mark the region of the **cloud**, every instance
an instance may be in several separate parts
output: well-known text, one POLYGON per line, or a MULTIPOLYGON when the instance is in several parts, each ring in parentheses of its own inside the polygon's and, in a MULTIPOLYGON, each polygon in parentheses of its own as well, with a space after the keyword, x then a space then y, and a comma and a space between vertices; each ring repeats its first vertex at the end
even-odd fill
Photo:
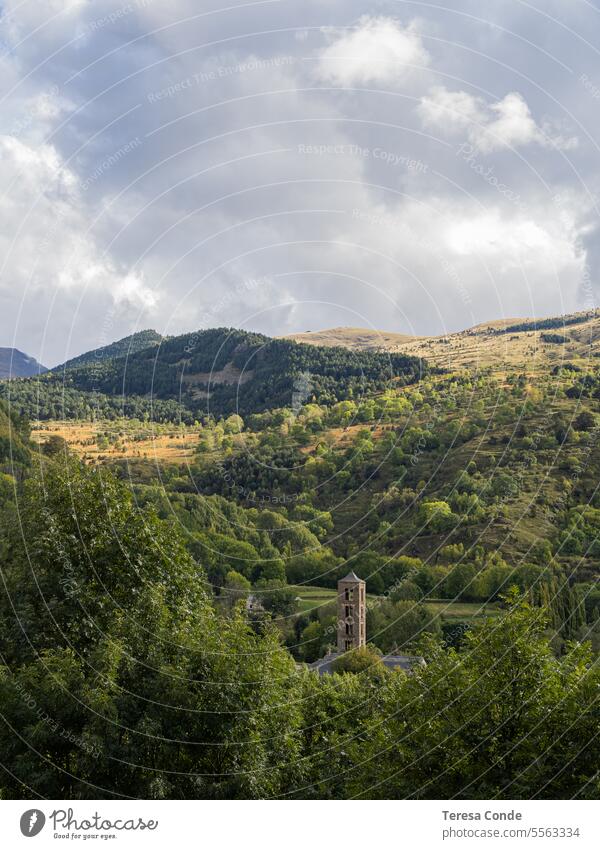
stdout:
POLYGON ((463 91, 450 91, 442 87, 434 87, 429 94, 421 99, 418 109, 423 120, 430 127, 442 127, 448 132, 462 131, 466 127, 485 120, 484 104, 481 98, 477 98, 463 91))
POLYGON ((414 22, 403 28, 399 22, 392 18, 363 16, 353 30, 334 30, 328 34, 332 42, 322 52, 319 60, 318 71, 320 77, 337 85, 344 86, 373 83, 394 84, 408 76, 418 67, 426 66, 430 60, 414 22))
MULTIPOLYGON (((376 289, 371 294, 373 315, 377 310, 381 324, 386 309, 396 316, 389 302, 397 306, 396 322, 402 317, 404 331, 421 332, 422 325, 435 319, 440 323, 440 332, 474 324, 486 316, 555 314, 575 305, 575 290, 584 270, 585 254, 578 242, 577 211, 575 207, 558 209, 538 201, 524 213, 507 208, 499 198, 483 207, 475 198, 429 197, 384 203, 371 196, 369 208, 357 212, 340 242, 365 245, 371 253, 352 252, 352 262, 356 275, 376 283, 376 289)), ((341 266, 344 254, 341 250, 337 258, 341 266)))
POLYGON ((85 8, 85 0, 45 0, 43 11, 33 2, 20 2, 20 0, 3 0, 3 22, 5 30, 9 37, 15 44, 29 39, 34 43, 37 37, 43 39, 43 32, 46 27, 52 27, 56 25, 63 27, 76 17, 85 8), (41 30, 39 36, 37 30, 41 30))
POLYGON ((3 261, 11 266, 12 285, 20 289, 35 281, 41 273, 56 272, 55 281, 61 280, 59 272, 69 264, 68 257, 85 249, 86 259, 91 257, 91 239, 85 237, 86 215, 79 201, 77 176, 64 163, 59 152, 50 144, 30 144, 22 140, 6 135, 0 137, 0 219, 3 224, 0 233, 3 261))
MULTIPOLYGON (((5 135, 0 137, 0 254, 3 260, 3 276, 13 297, 3 306, 4 338, 10 340, 18 325, 20 315, 26 315, 25 323, 39 345, 40 336, 47 331, 53 335, 67 317, 53 312, 52 305, 74 304, 84 296, 93 299, 105 312, 117 306, 124 312, 154 307, 158 300, 147 288, 139 276, 120 266, 117 259, 102 249, 90 227, 90 220, 76 173, 66 165, 60 153, 53 145, 29 142, 5 135)), ((65 337, 61 331, 52 341, 52 358, 65 337)), ((27 347, 32 350, 32 341, 27 347)))
POLYGON ((498 208, 491 208, 482 213, 472 212, 459 217, 445 228, 442 234, 442 241, 451 254, 463 257, 476 257, 494 261, 496 269, 503 271, 519 268, 528 270, 535 269, 536 274, 553 274, 581 261, 581 253, 578 249, 576 231, 573 220, 566 228, 564 218, 552 212, 545 215, 538 209, 536 220, 526 214, 503 215, 498 208))
MULTIPOLYGON (((10 0, 0 24, 0 39, 12 45, 0 58, 4 90, 0 120, 0 253, 0 344, 15 343, 48 365, 148 325, 168 334, 227 324, 274 334, 346 324, 431 334, 456 329, 499 315, 544 315, 580 307, 583 270, 595 281, 600 263, 600 229, 589 196, 600 191, 596 154, 585 139, 598 133, 597 102, 577 77, 594 73, 565 42, 563 31, 546 28, 546 52, 575 70, 569 75, 527 45, 540 21, 526 9, 512 25, 525 38, 517 42, 503 34, 503 5, 497 6, 494 33, 471 17, 447 16, 429 5, 417 24, 365 13, 361 0, 250 4, 237 0, 211 12, 194 0, 75 3, 53 0, 42 16, 36 3, 10 0), (478 146, 474 158, 459 157, 451 140, 478 146), (496 99, 469 93, 493 90, 508 93, 496 99), (526 79, 544 79, 551 96, 526 79), (418 110, 406 104, 425 93, 418 110), (492 164, 483 154, 502 149, 492 164), (337 85, 355 89, 341 97, 337 85), (423 48, 424 32, 436 35, 423 48), (574 126, 582 144, 574 147, 574 126), (448 87, 432 89, 442 78, 448 87)), ((471 12, 472 0, 458 0, 456 8, 471 12)))
POLYGON ((450 91, 443 87, 436 87, 421 99, 418 110, 425 125, 449 135, 465 133, 471 143, 484 153, 505 148, 517 148, 535 143, 545 147, 552 147, 562 150, 570 150, 577 146, 577 139, 573 137, 566 138, 553 132, 553 128, 547 123, 540 127, 533 118, 528 105, 520 93, 512 91, 496 102, 488 103, 481 97, 476 97, 464 91, 450 91))

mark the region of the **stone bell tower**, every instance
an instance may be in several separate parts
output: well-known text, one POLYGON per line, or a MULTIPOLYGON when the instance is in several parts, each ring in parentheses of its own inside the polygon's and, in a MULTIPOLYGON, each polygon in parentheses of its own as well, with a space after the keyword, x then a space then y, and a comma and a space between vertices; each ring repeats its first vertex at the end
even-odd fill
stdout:
POLYGON ((337 649, 340 653, 366 645, 366 586, 364 581, 357 576, 354 572, 350 572, 346 577, 338 581, 338 628, 337 649))

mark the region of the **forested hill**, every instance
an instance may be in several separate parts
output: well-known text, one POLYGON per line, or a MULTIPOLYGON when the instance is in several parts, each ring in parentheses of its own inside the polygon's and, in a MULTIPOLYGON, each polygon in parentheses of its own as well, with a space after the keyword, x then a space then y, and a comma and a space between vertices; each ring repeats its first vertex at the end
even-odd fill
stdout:
POLYGON ((135 333, 115 342, 80 355, 54 368, 53 372, 93 364, 105 360, 129 356, 143 350, 155 347, 161 343, 163 337, 154 330, 150 329, 135 333))
POLYGON ((382 391, 391 385, 412 383, 421 377, 427 367, 420 358, 402 353, 359 351, 308 345, 233 329, 221 328, 162 339, 158 345, 150 330, 144 338, 148 344, 134 352, 129 338, 112 346, 113 356, 104 351, 92 352, 66 364, 33 381, 21 381, 11 384, 11 402, 16 409, 34 419, 87 417, 92 409, 105 416, 117 412, 130 415, 189 420, 210 413, 218 417, 235 413, 245 415, 281 407, 294 408, 312 401, 324 404, 366 396, 382 391))
POLYGON ((47 369, 32 357, 14 348, 0 348, 0 379, 5 379, 34 376, 46 371, 47 369))

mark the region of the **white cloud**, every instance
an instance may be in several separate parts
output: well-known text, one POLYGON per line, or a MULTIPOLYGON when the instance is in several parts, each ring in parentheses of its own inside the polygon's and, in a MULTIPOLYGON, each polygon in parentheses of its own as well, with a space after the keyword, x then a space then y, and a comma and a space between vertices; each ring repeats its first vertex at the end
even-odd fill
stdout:
POLYGON ((483 98, 474 96, 464 91, 450 91, 443 87, 434 87, 420 102, 418 110, 425 125, 439 129, 447 135, 465 133, 470 142, 484 153, 508 147, 515 148, 535 143, 545 147, 554 147, 558 149, 573 149, 577 144, 577 139, 555 134, 551 125, 547 122, 541 127, 535 122, 528 105, 520 93, 511 92, 497 102, 487 103, 483 98))
POLYGON ((580 252, 577 247, 577 240, 574 226, 565 226, 564 216, 558 216, 552 209, 545 217, 541 210, 536 210, 536 219, 526 214, 502 215, 499 209, 492 208, 482 213, 473 211, 462 215, 445 227, 441 235, 443 242, 450 253, 463 257, 471 257, 494 261, 495 269, 501 273, 520 267, 528 270, 535 269, 536 274, 554 274, 569 266, 579 262, 580 252))
POLYGON ((444 127, 448 133, 457 131, 476 123, 481 123, 485 118, 485 113, 483 101, 463 91, 450 91, 442 87, 434 87, 427 96, 421 99, 418 109, 422 119, 427 125, 434 127, 444 127))
POLYGON ((414 22, 403 28, 396 20, 384 17, 377 18, 365 16, 360 19, 356 28, 352 30, 335 30, 330 34, 331 44, 321 52, 317 73, 324 79, 342 86, 350 86, 354 84, 379 83, 392 84, 406 77, 417 67, 428 65, 429 57, 414 22))
POLYGON ((528 106, 520 94, 511 92, 501 100, 490 105, 490 111, 496 116, 485 125, 478 144, 482 149, 486 148, 492 150, 501 146, 516 147, 529 144, 534 141, 542 141, 543 137, 532 116, 528 106))
MULTIPOLYGON (((500 200, 483 208, 475 199, 450 197, 429 197, 402 201, 393 205, 377 203, 376 198, 364 198, 365 210, 355 219, 356 226, 347 230, 340 242, 366 245, 373 253, 362 257, 359 250, 351 255, 356 275, 375 282, 378 290, 397 300, 410 316, 416 317, 419 312, 437 315, 446 327, 467 326, 497 315, 549 315, 576 308, 577 283, 583 271, 585 254, 580 245, 576 206, 559 210, 542 202, 532 202, 530 209, 523 212, 505 207, 500 200)), ((386 306, 383 297, 373 300, 373 309, 379 309, 382 323, 386 306)), ((338 258, 341 268, 344 255, 341 251, 338 258)))
POLYGON ((146 309, 152 309, 156 307, 159 299, 156 292, 153 292, 149 287, 145 285, 142 278, 132 273, 120 279, 115 289, 114 295, 116 304, 134 304, 146 309))

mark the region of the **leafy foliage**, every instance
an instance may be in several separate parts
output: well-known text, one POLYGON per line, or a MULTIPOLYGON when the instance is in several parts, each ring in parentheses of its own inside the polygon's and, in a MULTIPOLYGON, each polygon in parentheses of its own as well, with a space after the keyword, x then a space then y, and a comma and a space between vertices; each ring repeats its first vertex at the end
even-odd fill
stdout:
POLYGON ((0 470, 4 470, 12 474, 16 470, 29 464, 31 456, 31 451, 29 439, 29 426, 27 420, 19 415, 8 405, 0 399, 0 470))

